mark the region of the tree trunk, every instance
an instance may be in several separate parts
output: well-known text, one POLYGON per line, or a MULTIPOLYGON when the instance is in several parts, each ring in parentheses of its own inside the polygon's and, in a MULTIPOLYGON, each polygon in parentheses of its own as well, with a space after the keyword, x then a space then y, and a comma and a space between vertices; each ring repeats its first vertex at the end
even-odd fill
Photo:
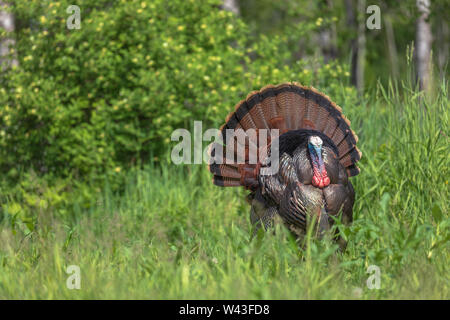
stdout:
POLYGON ((395 37, 392 25, 391 16, 388 14, 384 14, 384 23, 386 31, 386 35, 388 50, 389 57, 391 69, 391 74, 394 79, 397 79, 399 75, 398 61, 397 50, 395 39, 395 37))
POLYGON ((224 0, 223 2, 223 6, 222 6, 224 10, 230 11, 236 14, 237 15, 239 15, 240 12, 239 7, 237 1, 238 0, 224 0))
POLYGON ((444 17, 440 19, 440 24, 437 31, 437 39, 440 39, 438 47, 438 52, 437 56, 438 66, 440 74, 440 78, 443 79, 446 73, 446 68, 448 68, 447 63, 448 63, 449 43, 449 30, 447 22, 444 17))
MULTIPOLYGON (((15 44, 15 40, 7 36, 4 38, 0 38, 0 69, 6 68, 12 66, 17 66, 18 64, 15 51, 11 57, 7 57, 10 53, 10 48, 13 48, 15 44)), ((14 32, 15 28, 15 24, 13 15, 5 9, 9 6, 6 2, 0 0, 0 28, 4 29, 8 32, 14 32)))
POLYGON ((358 12, 363 15, 358 19, 358 30, 357 47, 358 53, 357 51, 356 72, 356 86, 359 93, 362 93, 364 89, 364 72, 365 56, 366 40, 365 36, 366 22, 365 20, 366 4, 365 0, 358 0, 358 12))
POLYGON ((417 76, 417 81, 419 82, 419 86, 420 90, 428 90, 430 86, 430 79, 431 65, 430 65, 432 37, 430 24, 427 20, 430 12, 430 0, 417 0, 416 3, 420 15, 416 23, 416 34, 415 53, 417 76))
MULTIPOLYGON (((321 49, 324 60, 326 63, 331 60, 337 58, 337 44, 336 25, 333 21, 329 28, 324 29, 319 32, 318 37, 318 42, 321 49)), ((330 11, 333 11, 333 4, 330 0, 326 0, 326 5, 330 11)))
POLYGON ((345 0, 347 24, 357 35, 350 41, 351 55, 351 83, 357 88, 359 93, 362 93, 364 86, 364 72, 365 50, 365 21, 364 17, 365 9, 365 0, 357 0, 357 12, 364 14, 360 20, 355 13, 354 0, 345 0))
MULTIPOLYGON (((355 63, 357 56, 357 46, 356 37, 352 37, 349 44, 350 50, 350 65, 351 83, 356 86, 356 63, 355 63)), ((345 0, 346 16, 346 22, 348 27, 354 32, 356 31, 356 20, 353 0, 345 0)))

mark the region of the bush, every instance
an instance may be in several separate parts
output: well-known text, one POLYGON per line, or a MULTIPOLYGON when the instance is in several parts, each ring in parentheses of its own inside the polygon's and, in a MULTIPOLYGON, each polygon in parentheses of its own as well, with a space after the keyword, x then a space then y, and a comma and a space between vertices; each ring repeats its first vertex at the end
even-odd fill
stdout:
POLYGON ((68 30, 66 26, 66 9, 73 1, 40 1, 16 0, 12 8, 17 20, 15 52, 20 66, 3 72, 0 77, 0 166, 10 182, 18 183, 25 173, 34 172, 37 176, 52 179, 61 178, 89 182, 96 186, 105 177, 117 186, 123 172, 134 165, 160 158, 169 150, 170 133, 176 128, 189 127, 194 120, 203 120, 208 125, 219 125, 235 104, 250 91, 271 83, 297 81, 318 87, 340 103, 354 103, 355 90, 339 85, 347 82, 347 76, 339 65, 321 66, 319 61, 294 61, 287 48, 288 41, 311 31, 315 23, 301 25, 288 36, 252 39, 245 24, 232 14, 220 9, 221 0, 191 1, 182 0, 126 1, 92 0, 76 1, 81 11, 81 29, 68 30))

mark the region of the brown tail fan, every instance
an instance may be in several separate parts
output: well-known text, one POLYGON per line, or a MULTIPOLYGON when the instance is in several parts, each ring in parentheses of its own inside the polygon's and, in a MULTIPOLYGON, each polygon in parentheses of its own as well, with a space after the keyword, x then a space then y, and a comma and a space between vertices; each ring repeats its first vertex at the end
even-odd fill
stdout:
MULTIPOLYGON (((295 83, 284 83, 277 86, 270 85, 266 86, 259 91, 254 91, 236 105, 235 110, 228 115, 225 124, 220 128, 225 146, 214 144, 215 148, 222 148, 223 160, 221 164, 213 163, 209 165, 209 169, 214 176, 213 183, 220 186, 244 186, 251 189, 255 188, 258 184, 257 180, 259 165, 250 163, 248 149, 253 148, 258 148, 258 152, 263 148, 267 148, 270 138, 266 141, 258 141, 258 137, 247 135, 242 141, 233 137, 234 141, 227 141, 226 130, 231 128, 235 132, 241 128, 244 133, 249 129, 255 129, 257 133, 259 129, 279 129, 280 135, 290 130, 307 129, 316 130, 328 136, 336 146, 339 154, 339 161, 347 170, 348 176, 355 176, 360 172, 356 164, 361 159, 361 153, 356 146, 358 138, 350 127, 350 122, 342 113, 342 109, 329 99, 329 97, 312 87, 306 87, 294 82, 295 83), (235 154, 239 143, 245 150, 245 156, 244 163, 231 163, 229 159, 225 161, 227 146, 234 146, 235 154)), ((214 157, 214 150, 209 154, 214 157)))

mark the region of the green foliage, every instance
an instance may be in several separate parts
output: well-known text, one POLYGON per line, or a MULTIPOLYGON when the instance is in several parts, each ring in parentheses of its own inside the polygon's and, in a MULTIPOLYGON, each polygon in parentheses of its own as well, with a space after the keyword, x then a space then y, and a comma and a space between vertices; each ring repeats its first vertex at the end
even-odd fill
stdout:
MULTIPOLYGON (((60 191, 65 192, 76 188, 74 181, 99 186, 106 178, 116 189, 123 181, 122 176, 131 166, 162 158, 170 148, 170 136, 173 130, 180 127, 189 128, 195 119, 204 121, 204 128, 208 125, 219 126, 232 107, 249 92, 270 83, 297 81, 320 88, 338 102, 355 103, 355 93, 353 89, 342 90, 340 83, 346 83, 348 75, 340 65, 333 64, 322 67, 319 60, 296 61, 288 49, 288 39, 275 36, 256 38, 251 37, 245 24, 230 13, 219 9, 220 0, 190 1, 123 1, 95 0, 76 1, 81 10, 81 29, 66 29, 67 8, 73 1, 39 1, 19 0, 14 2, 13 10, 18 23, 15 49, 20 65, 0 75, 0 168, 6 173, 5 188, 17 187, 29 176, 44 177, 52 187, 53 179, 62 178, 67 179, 60 191)), ((306 29, 299 25, 291 31, 291 36, 304 34, 306 29)))
POLYGON ((356 193, 353 224, 349 227, 339 225, 341 235, 349 241, 345 253, 337 252, 336 244, 308 237, 306 249, 301 249, 283 227, 250 238, 249 207, 244 199, 245 190, 212 186, 209 172, 202 166, 192 166, 189 173, 180 166, 166 165, 129 173, 124 194, 115 194, 106 186, 98 195, 95 205, 88 208, 72 208, 73 215, 58 216, 50 206, 37 212, 37 223, 34 228, 14 217, 15 211, 5 211, 0 233, 0 299, 14 298, 168 299, 449 299, 448 261, 450 249, 448 203, 450 198, 448 184, 449 153, 448 128, 449 105, 447 87, 444 83, 438 95, 428 100, 406 84, 379 90, 362 113, 359 108, 347 108, 346 112, 360 138, 359 144, 363 154, 360 164, 361 174, 352 179, 356 193), (66 266, 74 264, 81 267, 81 290, 66 289, 66 266), (381 288, 372 290, 367 287, 367 267, 374 264, 380 268, 381 288))
MULTIPOLYGON (((0 183, 0 298, 243 298, 295 299, 302 298, 449 298, 448 262, 449 258, 448 173, 449 163, 448 94, 446 82, 436 88, 429 98, 416 91, 410 83, 396 83, 370 91, 358 102, 354 89, 348 86, 348 67, 337 62, 323 63, 317 56, 316 32, 332 26, 338 33, 337 45, 342 61, 349 61, 348 41, 354 36, 347 26, 344 2, 312 1, 241 1, 242 20, 220 8, 220 0, 127 1, 91 0, 38 1, 18 0, 12 2, 17 25, 15 52, 20 66, 0 72, 0 168, 4 174, 0 183), (210 175, 202 166, 178 167, 165 161, 171 133, 176 128, 190 128, 194 120, 203 120, 203 128, 219 126, 236 103, 252 90, 286 81, 296 81, 319 88, 341 106, 359 137, 361 174, 352 180, 357 196, 354 210, 355 222, 348 227, 338 223, 336 227, 349 244, 345 253, 338 253, 336 244, 307 237, 307 249, 301 249, 283 227, 278 226, 275 233, 261 233, 252 239, 244 190, 211 186, 210 175), (81 266, 82 290, 66 290, 66 267, 73 264, 81 266), (66 29, 67 7, 73 3, 81 7, 81 30, 66 29), (366 289, 367 266, 376 264, 381 270, 381 290, 366 289)), ((404 52, 414 32, 415 2, 393 7, 383 0, 382 14, 391 17, 399 52, 404 52)), ((388 77, 388 63, 380 58, 386 50, 382 31, 367 32, 367 79, 371 83, 388 77)), ((434 29, 448 6, 445 1, 435 1, 431 18, 434 29)))
MULTIPOLYGON (((259 0, 238 1, 243 19, 247 22, 253 34, 267 34, 272 35, 281 34, 289 36, 292 30, 300 28, 306 32, 300 37, 293 36, 290 42, 290 50, 298 56, 304 57, 314 54, 322 54, 319 31, 328 31, 331 37, 328 41, 335 51, 337 60, 348 62, 352 60, 352 41, 358 37, 358 22, 365 23, 370 15, 364 10, 357 9, 357 1, 341 1, 319 0, 315 1, 301 0, 287 0, 281 1, 259 0), (351 17, 355 18, 356 25, 351 25, 351 17)), ((379 0, 373 3, 365 2, 366 8, 370 5, 377 5, 380 9, 381 29, 364 30, 365 40, 364 76, 366 85, 365 89, 374 88, 379 80, 386 86, 390 78, 398 79, 409 69, 404 54, 408 47, 413 47, 416 40, 416 21, 419 15, 416 0, 407 0, 402 2, 385 0, 379 0)), ((450 2, 446 0, 433 0, 431 4, 431 10, 429 20, 434 40, 432 44, 433 55, 432 59, 437 67, 435 74, 441 77, 448 74, 448 49, 446 45, 450 40, 446 18, 446 14, 449 10, 450 2)))

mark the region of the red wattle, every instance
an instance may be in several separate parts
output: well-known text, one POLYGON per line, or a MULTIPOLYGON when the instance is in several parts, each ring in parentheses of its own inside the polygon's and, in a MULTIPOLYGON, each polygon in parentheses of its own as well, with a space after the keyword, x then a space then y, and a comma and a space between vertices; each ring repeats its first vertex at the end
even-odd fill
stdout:
POLYGON ((318 187, 320 183, 320 178, 315 175, 313 175, 312 182, 313 186, 318 187))
POLYGON ((313 172, 312 185, 321 189, 328 186, 330 183, 330 179, 327 174, 327 172, 324 166, 323 166, 321 170, 315 165, 313 163, 313 172))
POLYGON ((319 184, 319 188, 321 188, 321 190, 324 186, 324 184, 323 179, 321 179, 319 184))
POLYGON ((312 185, 321 189, 328 186, 330 184, 330 180, 328 176, 326 174, 324 175, 318 175, 314 174, 312 180, 312 185))

